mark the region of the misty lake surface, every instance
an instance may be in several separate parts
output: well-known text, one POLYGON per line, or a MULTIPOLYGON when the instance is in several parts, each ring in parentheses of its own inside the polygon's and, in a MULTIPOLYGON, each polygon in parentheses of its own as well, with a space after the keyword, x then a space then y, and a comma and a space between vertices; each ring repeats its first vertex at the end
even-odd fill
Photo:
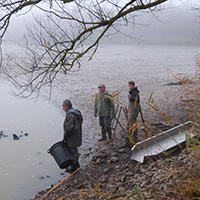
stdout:
POLYGON ((80 163, 86 159, 83 154, 91 154, 90 149, 94 150, 94 143, 100 136, 100 130, 97 119, 93 115, 93 101, 92 96, 97 90, 98 84, 104 83, 111 92, 118 90, 123 97, 122 101, 127 104, 127 82, 134 79, 141 92, 141 98, 142 106, 145 106, 144 102, 148 99, 153 89, 158 98, 162 99, 166 89, 169 89, 170 97, 174 97, 170 88, 160 89, 163 85, 172 81, 176 81, 172 74, 169 79, 169 75, 165 68, 169 68, 174 74, 181 73, 189 73, 191 78, 195 73, 195 53, 200 50, 199 46, 166 46, 114 45, 102 45, 90 62, 84 60, 81 70, 67 75, 65 79, 60 80, 62 85, 54 90, 53 89, 52 98, 53 105, 39 98, 37 101, 28 99, 18 99, 9 94, 10 88, 5 82, 0 80, 0 91, 1 95, 0 102, 0 129, 7 137, 0 138, 0 199, 5 200, 26 200, 36 195, 38 191, 45 189, 63 179, 67 174, 60 175, 64 171, 59 169, 52 156, 47 153, 47 149, 51 147, 56 142, 61 140, 63 135, 63 126, 64 114, 61 106, 62 102, 66 97, 71 99, 76 108, 80 109, 84 117, 83 132, 83 143, 81 161, 80 163), (19 140, 13 140, 13 134, 21 136, 19 140), (24 133, 28 133, 27 137, 24 133))
POLYGON ((48 101, 39 100, 35 102, 35 100, 19 99, 9 94, 10 89, 6 84, 1 82, 0 87, 0 92, 1 96, 0 101, 0 109, 1 113, 0 118, 0 129, 4 134, 5 136, 0 138, 0 200, 16 200, 29 199, 36 194, 38 190, 49 186, 53 183, 56 183, 61 177, 58 167, 50 154, 47 154, 47 149, 56 142, 62 140, 62 128, 63 116, 59 110, 46 102, 48 101), (13 140, 13 134, 19 136, 20 140, 13 140))

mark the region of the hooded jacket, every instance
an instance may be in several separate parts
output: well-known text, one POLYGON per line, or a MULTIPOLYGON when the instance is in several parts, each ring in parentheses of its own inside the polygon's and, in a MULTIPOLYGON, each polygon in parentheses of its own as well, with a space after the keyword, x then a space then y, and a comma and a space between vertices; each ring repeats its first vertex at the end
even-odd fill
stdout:
POLYGON ((129 93, 131 96, 129 99, 129 101, 130 103, 134 103, 135 107, 137 104, 138 106, 140 102, 139 91, 136 86, 134 89, 133 87, 133 89, 129 91, 129 93))
POLYGON ((64 130, 64 140, 67 144, 68 147, 78 147, 82 145, 82 124, 83 118, 81 112, 77 109, 72 108, 69 112, 67 112, 64 122, 63 126, 64 130))

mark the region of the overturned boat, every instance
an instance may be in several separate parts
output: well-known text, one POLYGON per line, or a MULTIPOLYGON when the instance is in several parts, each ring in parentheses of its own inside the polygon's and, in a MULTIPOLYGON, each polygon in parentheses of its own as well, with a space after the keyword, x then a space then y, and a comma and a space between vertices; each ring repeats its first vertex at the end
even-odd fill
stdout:
POLYGON ((150 138, 144 140, 135 144, 132 148, 132 152, 131 159, 135 160, 143 164, 145 157, 155 156, 173 148, 174 147, 179 145, 185 142, 188 134, 190 137, 194 137, 196 135, 192 133, 191 134, 190 129, 194 123, 190 121, 184 123, 162 132, 150 138))

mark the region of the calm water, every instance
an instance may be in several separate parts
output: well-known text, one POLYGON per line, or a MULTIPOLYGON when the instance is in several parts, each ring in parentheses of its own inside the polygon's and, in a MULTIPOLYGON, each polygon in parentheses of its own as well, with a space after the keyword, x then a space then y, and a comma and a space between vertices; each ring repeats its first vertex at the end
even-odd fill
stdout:
MULTIPOLYGON (((163 84, 174 81, 174 77, 166 72, 167 67, 175 73, 185 73, 193 76, 195 72, 195 52, 200 50, 200 47, 194 46, 142 46, 120 45, 102 45, 94 57, 91 62, 84 60, 81 70, 75 73, 71 73, 61 80, 61 85, 54 90, 52 94, 51 104, 40 99, 36 102, 32 100, 20 99, 16 99, 7 92, 11 89, 6 84, 2 82, 0 86, 1 97, 0 102, 0 130, 9 136, 0 139, 0 199, 5 200, 20 200, 27 199, 35 195, 39 191, 63 179, 66 174, 61 175, 62 170, 60 170, 51 156, 47 153, 47 149, 56 142, 62 139, 62 124, 64 119, 64 115, 60 106, 64 98, 70 98, 76 108, 80 109, 84 117, 83 133, 84 139, 83 145, 80 150, 82 150, 81 163, 85 162, 88 158, 88 156, 95 147, 96 142, 100 134, 100 130, 97 119, 93 117, 93 101, 92 96, 97 90, 98 83, 104 83, 109 91, 114 91, 119 90, 122 103, 127 103, 127 82, 131 80, 135 81, 141 93, 142 106, 145 107, 145 103, 153 90, 157 100, 163 100, 168 91, 170 98, 174 100, 174 96, 170 87, 163 88, 163 84), (12 140, 12 134, 22 135, 21 140, 12 140), (28 136, 24 136, 24 133, 28 133, 28 136)), ((144 115, 149 114, 145 111, 144 115)))
POLYGON ((28 199, 28 197, 34 196, 40 188, 44 188, 56 182, 61 176, 57 166, 51 156, 47 152, 48 148, 57 141, 62 140, 62 127, 63 117, 60 111, 53 106, 42 100, 35 101, 23 99, 17 99, 10 95, 8 92, 10 88, 2 82, 0 88, 1 97, 0 100, 0 129, 8 137, 2 137, 0 140, 0 199, 5 200, 17 200, 28 199), (13 140, 13 134, 20 136, 21 134, 20 140, 13 140), (28 132, 28 136, 23 135, 28 132))

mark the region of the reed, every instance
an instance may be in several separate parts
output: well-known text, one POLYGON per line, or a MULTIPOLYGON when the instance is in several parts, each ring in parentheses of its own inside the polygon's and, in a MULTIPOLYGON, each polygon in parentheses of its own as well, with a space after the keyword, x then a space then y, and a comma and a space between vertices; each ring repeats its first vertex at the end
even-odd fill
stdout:
POLYGON ((187 102, 187 109, 191 120, 196 123, 198 127, 197 128, 193 127, 192 126, 191 132, 197 134, 195 138, 194 138, 190 136, 191 133, 186 134, 186 147, 189 152, 190 152, 191 164, 187 167, 184 169, 186 174, 190 174, 181 179, 180 183, 174 190, 175 195, 174 199, 180 200, 184 199, 185 200, 195 200, 200 199, 200 142, 199 138, 200 136, 199 132, 200 118, 200 54, 196 54, 196 72, 195 77, 191 78, 193 79, 188 79, 188 77, 185 77, 183 81, 182 87, 184 91, 186 99, 185 102, 187 102), (194 82, 193 85, 189 83, 194 82))

